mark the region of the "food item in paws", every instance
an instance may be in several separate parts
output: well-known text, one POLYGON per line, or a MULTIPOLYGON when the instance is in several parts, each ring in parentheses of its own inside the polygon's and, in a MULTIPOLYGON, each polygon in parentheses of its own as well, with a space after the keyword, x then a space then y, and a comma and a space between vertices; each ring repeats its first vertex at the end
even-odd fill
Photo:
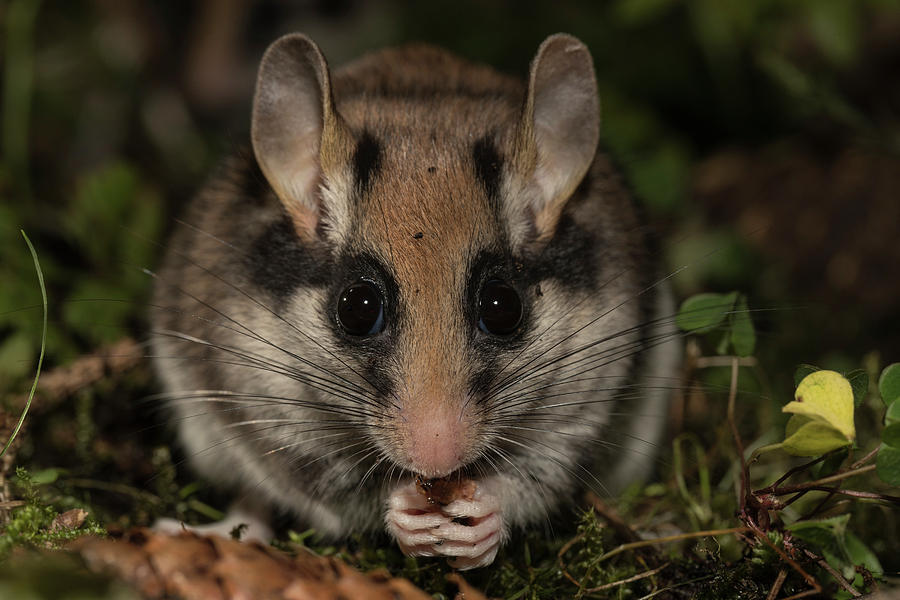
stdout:
POLYGON ((416 490, 424 496, 429 504, 447 505, 457 500, 473 500, 477 485, 474 480, 455 477, 436 478, 438 479, 425 479, 416 476, 416 490))

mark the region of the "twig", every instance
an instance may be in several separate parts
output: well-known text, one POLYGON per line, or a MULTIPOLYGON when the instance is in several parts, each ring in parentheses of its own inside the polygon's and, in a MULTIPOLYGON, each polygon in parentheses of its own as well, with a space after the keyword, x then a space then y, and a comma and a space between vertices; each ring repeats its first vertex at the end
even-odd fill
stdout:
POLYGON ((573 576, 569 574, 563 561, 563 557, 573 545, 579 542, 584 537, 582 534, 578 534, 566 543, 558 552, 557 557, 560 568, 563 575, 565 577, 577 587, 580 588, 581 584, 573 576))
POLYGON ((883 500, 891 502, 891 503, 900 504, 900 497, 884 494, 852 490, 845 490, 823 486, 814 486, 803 491, 821 491, 858 498, 877 500, 883 500))
POLYGON ((747 527, 736 527, 727 529, 709 530, 682 534, 657 538, 624 544, 600 556, 593 562, 598 563, 626 551, 653 545, 658 544, 673 542, 702 537, 712 537, 721 535, 745 533, 751 530, 747 527))
POLYGON ((822 589, 815 579, 809 574, 794 560, 782 549, 777 547, 762 530, 752 522, 749 522, 750 528, 758 538, 768 545, 772 549, 786 562, 803 577, 807 584, 814 588, 818 594, 822 589))
POLYGON ((755 357, 717 356, 707 357, 701 357, 696 360, 696 368, 699 369, 714 367, 730 366, 737 360, 738 366, 747 367, 754 367, 758 366, 758 362, 755 357))
POLYGON ((815 589, 806 590, 806 591, 795 594, 783 600, 799 600, 799 599, 815 595, 821 593, 821 588, 815 589))
MULTIPOLYGON (((82 356, 67 365, 56 368, 44 373, 41 377, 36 394, 39 398, 31 409, 36 413, 47 412, 76 392, 99 381, 105 377, 120 374, 129 370, 136 366, 142 361, 144 353, 139 344, 131 338, 124 338, 114 343, 103 347, 92 353, 82 356)), ((26 399, 25 395, 12 399, 13 406, 25 404, 26 399)))
POLYGON ((797 493, 792 497, 786 501, 782 502, 782 508, 786 507, 798 500, 807 494, 810 490, 804 490, 797 493))
POLYGON ((774 486, 770 486, 755 491, 754 494, 764 494, 783 495, 790 494, 823 486, 826 484, 843 480, 858 475, 875 470, 876 465, 868 465, 855 469, 851 469, 844 471, 813 481, 795 485, 778 488, 774 486))
MULTIPOLYGON (((827 504, 835 496, 836 489, 831 489, 831 491, 811 510, 799 518, 800 521, 811 519, 824 509, 827 504)), ((806 492, 800 492, 790 500, 792 501, 802 496, 806 492)))
POLYGON ((732 357, 731 366, 731 377, 727 409, 727 418, 732 434, 740 464, 741 469, 740 473, 739 510, 740 514, 745 514, 747 506, 748 499, 749 481, 749 473, 745 456, 744 447, 736 424, 735 415, 735 403, 737 390, 738 372, 738 357, 732 357))
POLYGON ((838 572, 822 558, 813 553, 808 550, 804 550, 804 553, 810 558, 816 561, 818 565, 828 572, 838 583, 841 587, 850 593, 854 597, 859 597, 863 595, 850 585, 847 582, 842 575, 838 572))
POLYGON ((640 573, 629 578, 609 583, 596 587, 583 590, 583 593, 593 593, 630 583, 655 575, 670 565, 670 563, 666 563, 654 569, 640 573))
POLYGON ((162 504, 161 498, 149 492, 135 488, 129 485, 96 480, 80 478, 67 478, 66 483, 78 488, 92 489, 126 495, 156 505, 162 504))
POLYGON ((789 470, 771 485, 763 490, 759 490, 756 492, 762 492, 765 490, 776 487, 788 479, 795 474, 806 470, 829 457, 832 453, 839 451, 838 449, 825 454, 813 460, 792 468, 789 470))
POLYGON ((876 446, 875 448, 862 458, 851 465, 850 470, 855 469, 861 466, 876 456, 880 450, 880 446, 876 446))
POLYGON ((607 521, 619 536, 630 542, 641 541, 640 537, 618 514, 613 508, 609 506, 599 497, 594 492, 589 492, 586 497, 596 512, 607 521))
POLYGON ((771 588, 765 600, 775 600, 787 576, 787 569, 782 568, 779 572, 777 577, 771 588))

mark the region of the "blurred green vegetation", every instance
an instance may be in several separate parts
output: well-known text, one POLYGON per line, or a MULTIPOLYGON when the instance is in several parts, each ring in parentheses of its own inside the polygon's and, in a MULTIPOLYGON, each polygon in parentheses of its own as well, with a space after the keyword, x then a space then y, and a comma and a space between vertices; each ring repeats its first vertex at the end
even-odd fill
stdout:
MULTIPOLYGON (((129 334, 142 339, 150 277, 173 219, 221 158, 246 142, 255 67, 266 45, 283 32, 304 30, 320 44, 333 67, 382 45, 425 40, 520 75, 542 39, 555 31, 570 31, 591 47, 597 70, 603 110, 603 142, 622 167, 660 238, 669 270, 687 266, 674 281, 679 295, 738 290, 747 298, 758 333, 756 356, 766 377, 743 377, 741 422, 760 443, 781 418, 779 406, 791 397, 793 366, 801 362, 844 371, 862 366, 872 373, 900 356, 900 77, 900 0, 665 0, 440 2, 323 0, 295 4, 275 1, 117 2, 57 3, 34 0, 0 0, 0 395, 22 394, 33 371, 40 340, 40 300, 30 256, 17 231, 25 228, 40 253, 50 299, 47 369, 129 334)), ((101 523, 142 524, 165 512, 187 518, 209 513, 206 496, 177 479, 160 430, 137 429, 153 419, 153 408, 125 400, 153 390, 146 371, 133 380, 100 385, 34 424, 18 455, 31 468, 60 467, 79 477, 79 484, 59 480, 54 498, 90 502, 103 495, 91 482, 118 473, 141 510, 129 515, 115 514, 135 505, 118 499, 97 516, 101 523)), ((685 427, 696 430, 720 492, 704 526, 727 526, 731 506, 721 493, 733 483, 721 430, 688 418, 685 427)), ((854 522, 872 531, 897 517, 854 510, 854 522)), ((707 386, 728 385, 727 369, 710 369, 702 375, 707 386)), ((897 549, 889 540, 868 541, 880 557, 897 549)), ((895 554, 882 562, 889 571, 900 568, 895 554)), ((501 576, 525 586, 511 570, 501 576)))

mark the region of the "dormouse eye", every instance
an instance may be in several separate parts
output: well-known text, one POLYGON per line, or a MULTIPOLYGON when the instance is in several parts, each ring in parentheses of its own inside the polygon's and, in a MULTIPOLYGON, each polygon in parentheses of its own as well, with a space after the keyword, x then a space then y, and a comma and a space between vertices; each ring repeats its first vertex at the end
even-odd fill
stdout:
POLYGON ((478 327, 484 332, 493 335, 501 336, 508 335, 514 332, 520 324, 523 312, 522 302, 515 289, 501 280, 493 279, 485 283, 480 294, 478 327))
POLYGON ((363 280, 352 285, 341 293, 338 300, 337 313, 338 321, 347 334, 355 336, 364 336, 377 334, 384 329, 384 305, 380 290, 371 282, 363 280))

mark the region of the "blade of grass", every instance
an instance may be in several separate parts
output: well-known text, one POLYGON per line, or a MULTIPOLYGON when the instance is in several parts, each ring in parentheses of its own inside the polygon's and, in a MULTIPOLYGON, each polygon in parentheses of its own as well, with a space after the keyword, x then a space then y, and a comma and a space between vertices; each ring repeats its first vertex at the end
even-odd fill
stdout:
POLYGON ((45 352, 47 329, 47 321, 48 317, 46 288, 42 271, 36 251, 33 245, 25 232, 20 230, 32 256, 42 296, 43 322, 41 340, 40 352, 33 382, 24 407, 16 425, 4 447, 0 453, 0 457, 4 456, 18 434, 23 424, 32 402, 38 382, 45 352))

